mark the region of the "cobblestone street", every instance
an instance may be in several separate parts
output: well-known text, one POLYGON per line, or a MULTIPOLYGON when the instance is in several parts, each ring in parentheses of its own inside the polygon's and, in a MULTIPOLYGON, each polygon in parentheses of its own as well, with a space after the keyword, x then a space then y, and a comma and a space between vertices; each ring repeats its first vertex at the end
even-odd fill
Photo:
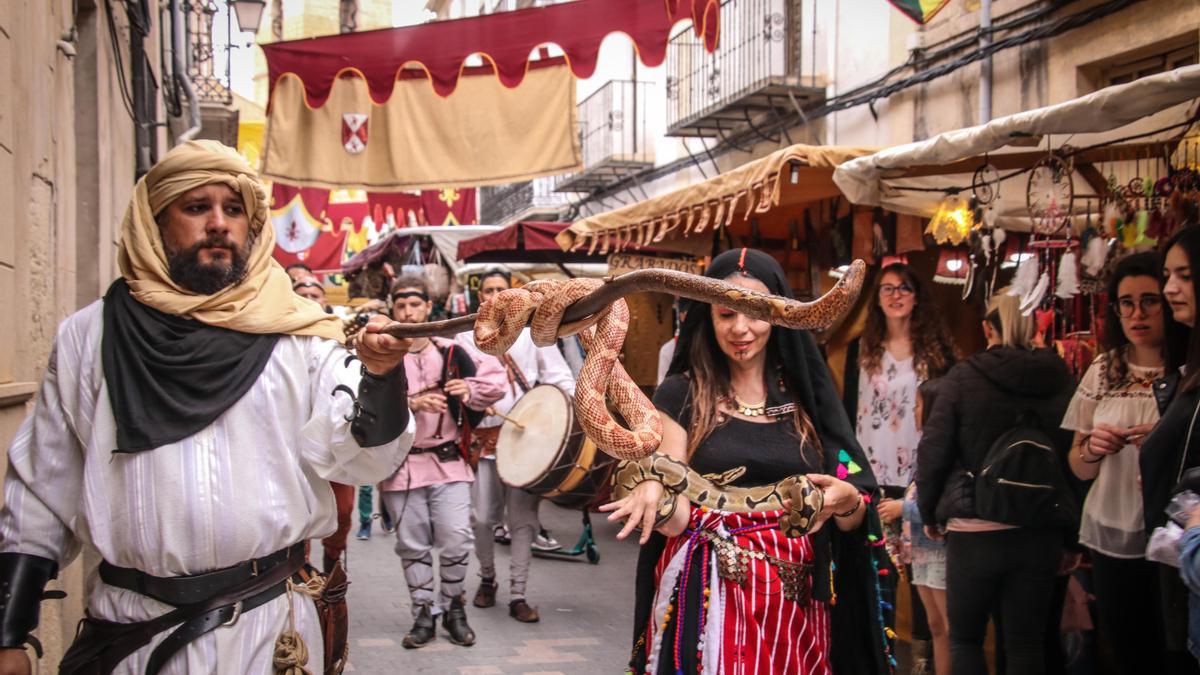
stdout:
MULTIPOLYGON (((540 609, 541 623, 522 624, 507 616, 508 546, 496 546, 500 588, 495 607, 487 609, 468 607, 468 618, 478 637, 476 645, 466 648, 451 644, 439 624, 437 640, 420 650, 406 650, 400 644, 412 621, 400 562, 393 550, 393 536, 382 534, 377 522, 369 541, 350 540, 348 552, 352 583, 349 594, 351 658, 347 673, 446 673, 468 675, 524 674, 529 675, 622 673, 627 662, 630 642, 636 543, 615 541, 616 528, 604 521, 603 514, 593 514, 592 520, 600 555, 599 565, 588 564, 584 556, 564 560, 533 558, 528 595, 530 603, 540 609)), ((579 514, 545 503, 541 510, 541 520, 567 550, 572 549, 581 530, 579 514)), ((478 585, 477 563, 472 557, 467 588, 469 601, 478 585)))

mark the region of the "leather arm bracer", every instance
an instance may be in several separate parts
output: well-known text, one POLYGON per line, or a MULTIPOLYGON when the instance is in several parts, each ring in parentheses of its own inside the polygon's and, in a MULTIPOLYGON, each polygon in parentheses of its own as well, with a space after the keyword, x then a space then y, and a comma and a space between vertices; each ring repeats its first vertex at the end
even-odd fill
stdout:
POLYGON ((19 553, 0 553, 0 648, 21 648, 38 624, 41 602, 46 584, 57 575, 57 563, 44 557, 19 553))
POLYGON ((363 369, 355 402, 355 414, 351 422, 351 433, 361 447, 373 447, 383 445, 397 439, 406 429, 410 418, 407 397, 407 382, 403 362, 385 376, 376 376, 363 369))

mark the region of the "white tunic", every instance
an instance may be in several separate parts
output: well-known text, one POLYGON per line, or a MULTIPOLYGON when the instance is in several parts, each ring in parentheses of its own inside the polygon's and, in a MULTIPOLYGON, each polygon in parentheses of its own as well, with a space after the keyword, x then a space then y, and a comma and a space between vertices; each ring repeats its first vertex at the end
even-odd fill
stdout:
MULTIPOLYGON (((20 427, 11 447, 0 521, 0 551, 32 554, 69 564, 84 543, 95 547, 107 562, 161 576, 196 574, 266 555, 300 541, 326 536, 336 529, 335 499, 328 481, 365 485, 384 479, 402 463, 414 436, 412 420, 402 437, 381 447, 361 449, 350 433, 351 397, 332 391, 341 383, 356 392, 361 368, 338 343, 315 337, 281 336, 261 375, 248 392, 209 426, 189 438, 137 454, 116 454, 115 423, 101 364, 102 301, 98 301, 63 321, 33 410, 20 427)), ((233 627, 221 627, 189 644, 169 662, 163 673, 270 673, 273 644, 287 621, 287 594, 241 616, 233 627)), ((117 621, 143 620, 171 609, 139 594, 106 586, 97 578, 87 608, 93 617, 117 621)), ((321 669, 321 635, 311 599, 294 597, 296 627, 309 647, 309 669, 321 669)), ((124 662, 118 672, 140 673, 162 635, 124 662)))
MULTIPOLYGON (((533 342, 529 328, 524 328, 518 338, 506 353, 525 378, 530 387, 540 384, 550 384, 558 387, 568 394, 573 395, 575 390, 575 380, 564 358, 556 346, 539 347, 533 342)), ((509 412, 523 394, 520 384, 514 381, 509 383, 505 388, 504 397, 490 406, 503 415, 509 412)), ((471 332, 457 334, 456 341, 478 351, 471 332)), ((504 420, 497 416, 489 416, 480 423, 480 428, 499 426, 504 420)))

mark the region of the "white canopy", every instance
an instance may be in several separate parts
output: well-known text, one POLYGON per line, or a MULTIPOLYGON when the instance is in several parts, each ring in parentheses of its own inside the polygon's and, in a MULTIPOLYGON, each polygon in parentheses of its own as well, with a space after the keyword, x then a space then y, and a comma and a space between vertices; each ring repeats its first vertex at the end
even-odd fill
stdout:
MULTIPOLYGON (((525 282, 540 278, 565 276, 561 268, 553 264, 511 263, 459 263, 454 273, 460 282, 464 281, 470 275, 498 268, 507 270, 525 282)), ((569 263, 564 265, 567 270, 577 277, 600 278, 609 275, 607 263, 569 263)))
MULTIPOLYGON (((848 199, 855 204, 880 206, 895 212, 931 217, 947 194, 957 188, 970 196, 973 173, 988 160, 1002 177, 1028 167, 1048 151, 1068 145, 1079 150, 1127 138, 1125 145, 1082 152, 1075 156, 1075 214, 1096 210, 1098 191, 1110 173, 1122 181, 1161 170, 1153 161, 1162 156, 1162 147, 1154 143, 1180 137, 1187 131, 1186 126, 1174 126, 1191 120, 1193 101, 1200 96, 1200 66, 1190 66, 1104 89, 1074 100, 993 120, 983 125, 947 132, 923 141, 893 147, 839 165, 833 179, 848 199)), ((1005 178, 1000 184, 1001 205, 998 223, 1008 230, 1029 231, 1031 223, 1026 203, 1026 173, 1005 178)))

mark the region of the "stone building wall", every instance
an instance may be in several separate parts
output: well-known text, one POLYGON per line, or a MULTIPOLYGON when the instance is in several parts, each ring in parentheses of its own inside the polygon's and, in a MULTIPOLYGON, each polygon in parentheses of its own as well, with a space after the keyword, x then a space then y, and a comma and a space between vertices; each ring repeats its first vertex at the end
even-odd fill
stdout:
MULTIPOLYGON (((120 97, 113 44, 103 6, 94 0, 0 0, 0 80, 6 88, 0 99, 0 201, 8 209, 0 224, 0 387, 0 448, 7 449, 29 408, 46 365, 57 325, 68 315, 99 298, 117 273, 114 254, 118 227, 135 180, 134 124, 120 97)), ((84 551, 51 585, 67 592, 67 599, 44 601, 38 637, 47 651, 40 672, 54 672, 82 614, 86 572, 99 561, 93 551, 84 551)), ((125 70, 125 83, 130 83, 129 30, 123 3, 113 3, 113 25, 125 70)), ((159 61, 157 11, 152 11, 153 28, 144 45, 156 80, 159 61)), ((7 465, 0 461, 0 476, 7 465)))
MULTIPOLYGON (((992 118, 1066 101, 1105 87, 1121 67, 1158 54, 1181 49, 1200 57, 1200 3, 1169 0, 1143 0, 1108 16, 1058 36, 1005 50, 993 57, 992 118)), ((889 126, 892 145, 917 140, 953 129, 979 124, 980 65, 970 64, 949 75, 891 97, 889 126)), ((979 0, 949 4, 922 32, 927 46, 979 28, 979 0)), ((994 23, 1048 4, 1037 0, 995 0, 992 11, 994 23)), ((1081 12, 1104 3, 1099 0, 1066 3, 1053 17, 1081 12)), ((1044 21, 1024 27, 1031 29, 1044 21)))

